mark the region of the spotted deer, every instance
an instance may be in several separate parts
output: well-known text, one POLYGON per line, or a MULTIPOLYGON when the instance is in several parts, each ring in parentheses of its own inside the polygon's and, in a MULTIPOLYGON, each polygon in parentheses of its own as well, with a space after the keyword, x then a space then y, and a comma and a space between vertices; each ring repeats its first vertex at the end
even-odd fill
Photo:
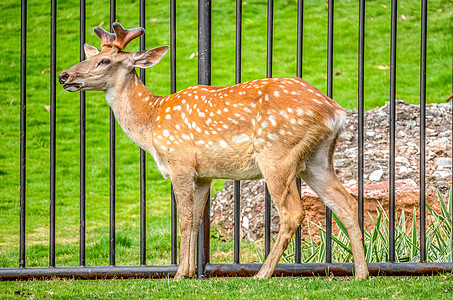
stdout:
POLYGON ((266 260, 255 278, 269 278, 294 233, 304 218, 304 211, 296 184, 296 178, 300 177, 319 195, 322 200, 340 219, 348 230, 355 264, 355 279, 366 279, 368 274, 358 221, 357 202, 344 188, 336 176, 333 165, 333 157, 337 139, 345 123, 346 113, 338 104, 301 78, 274 78, 260 79, 225 87, 195 85, 165 97, 155 95, 147 89, 136 73, 135 67, 148 68, 158 63, 170 47, 164 46, 134 53, 122 51, 130 41, 144 33, 144 28, 124 29, 119 23, 113 23, 114 34, 95 26, 94 31, 101 40, 101 51, 85 43, 86 59, 59 74, 59 81, 67 91, 90 90, 104 91, 108 103, 121 127, 133 142, 153 156, 161 173, 172 181, 176 198, 181 235, 179 264, 175 278, 191 277, 195 276, 195 256, 197 235, 213 178, 245 180, 265 178, 271 196, 278 208, 281 220, 280 232, 266 260))

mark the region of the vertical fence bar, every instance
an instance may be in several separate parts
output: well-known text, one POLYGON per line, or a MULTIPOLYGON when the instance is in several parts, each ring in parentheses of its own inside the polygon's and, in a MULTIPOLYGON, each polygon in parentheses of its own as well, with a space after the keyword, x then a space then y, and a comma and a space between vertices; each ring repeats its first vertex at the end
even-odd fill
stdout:
POLYGON ((240 191, 241 182, 239 180, 235 180, 234 183, 234 263, 240 263, 240 229, 241 225, 240 220, 240 202, 241 198, 240 191))
POLYGON ((27 26, 27 0, 22 0, 21 3, 21 70, 20 95, 21 99, 20 120, 20 238, 19 261, 19 266, 24 269, 25 265, 25 242, 26 208, 26 48, 27 26))
MULTIPOLYGON (((146 265, 146 152, 142 149, 140 149, 140 265, 146 265)), ((140 0, 139 7, 140 5, 140 26, 145 28, 145 0, 140 0)), ((140 51, 145 50, 145 35, 143 34, 140 38, 140 51)), ((145 85, 145 69, 141 67, 140 72, 140 76, 141 80, 145 85)))
MULTIPOLYGON (((211 0, 198 0, 198 54, 199 52, 198 61, 198 84, 211 85, 211 0)), ((202 225, 200 227, 198 238, 198 245, 197 258, 198 256, 197 274, 199 278, 204 277, 206 263, 209 262, 209 248, 210 220, 209 210, 210 202, 210 195, 209 195, 205 208, 202 225)))
POLYGON ((173 186, 171 186, 171 264, 177 264, 177 210, 176 201, 174 193, 173 186))
MULTIPOLYGON (((295 263, 301 263, 301 227, 300 224, 295 233, 295 263)), ((299 199, 301 196, 301 179, 299 178, 297 178, 296 183, 299 194, 299 199)))
MULTIPOLYGON (((297 24, 297 76, 302 78, 303 62, 303 0, 298 0, 297 24)), ((300 224, 296 231, 295 236, 295 263, 301 263, 301 227, 300 224)), ((301 178, 297 178, 296 182, 298 186, 299 196, 301 196, 301 178)))
MULTIPOLYGON (((327 59, 327 96, 332 98, 332 93, 333 71, 333 33, 334 11, 334 0, 329 0, 328 5, 328 36, 327 59)), ((332 243, 331 239, 332 227, 332 213, 330 209, 326 206, 326 262, 331 264, 331 253, 332 243)))
MULTIPOLYGON (((241 224, 240 217, 240 181, 236 180, 234 183, 234 263, 240 263, 240 230, 241 224)), ((235 72, 235 83, 237 84, 241 82, 241 58, 242 36, 242 0, 236 0, 236 39, 235 72)))
MULTIPOLYGON (((86 229, 85 231, 86 209, 86 95, 84 91, 80 91, 80 96, 80 181, 79 185, 80 193, 80 217, 79 224, 80 228, 79 249, 79 266, 85 266, 86 262, 85 257, 85 243, 86 245, 85 237, 86 229)), ((86 34, 86 4, 85 0, 81 0, 80 3, 80 62, 85 59, 84 47, 86 34)))
POLYGON ((359 5, 359 31, 358 76, 358 220, 360 228, 362 232, 362 240, 363 238, 364 228, 363 224, 364 218, 364 45, 365 23, 365 0, 360 0, 359 5))
MULTIPOLYGON (((110 109, 110 265, 113 266, 115 265, 115 208, 115 117, 112 109, 110 109)), ((116 19, 116 0, 110 0, 110 31, 114 33, 112 26, 116 19)))
POLYGON ((389 159, 389 261, 394 263, 395 259, 395 126, 396 120, 395 106, 396 70, 396 46, 397 24, 397 0, 392 0, 391 17, 391 46, 390 79, 390 141, 389 145, 390 147, 389 152, 390 156, 389 159))
POLYGON ((50 267, 55 267, 55 172, 56 168, 55 164, 56 146, 56 8, 56 0, 52 0, 51 3, 51 63, 50 86, 50 103, 51 107, 50 120, 50 229, 49 252, 49 263, 50 267))
POLYGON ((425 142, 426 102, 426 58, 427 36, 427 0, 422 0, 421 11, 421 50, 420 73, 420 262, 426 262, 426 243, 425 214, 425 142))
POLYGON ((267 15, 267 77, 270 78, 272 77, 272 70, 273 50, 273 10, 274 4, 273 0, 268 0, 267 15))
MULTIPOLYGON (((176 5, 175 0, 170 0, 170 44, 171 84, 171 93, 176 93, 176 5)), ((171 250, 171 263, 176 265, 177 261, 177 209, 175 196, 173 191, 173 187, 171 187, 171 250)))
POLYGON ((271 245, 270 246, 271 236, 271 200, 272 200, 266 183, 265 185, 265 258, 267 258, 268 254, 269 254, 271 245))
MULTIPOLYGON (((452 250, 448 256, 448 261, 451 262, 453 261, 453 252, 452 254, 453 248, 453 201, 449 201, 449 206, 450 222, 452 230, 450 232, 450 246, 452 250)), ((451 90, 453 95, 453 53, 450 54, 452 54, 451 61, 451 67, 452 73, 451 72, 452 87, 451 85, 452 90, 451 90)), ((451 102, 452 104, 452 108, 451 106, 452 114, 451 120, 452 128, 452 145, 453 143, 453 98, 451 102)), ((452 186, 450 189, 450 193, 453 193, 452 186)), ((453 159, 453 147, 452 148, 452 152, 451 154, 453 159)), ((453 160, 452 161, 452 173, 453 171, 453 160)), ((453 181, 453 173, 452 175, 452 183, 453 181)))
MULTIPOLYGON (((268 0, 267 15, 267 52, 266 75, 267 79, 272 77, 272 64, 273 56, 272 58, 273 48, 273 4, 274 4, 273 0, 268 0)), ((270 251, 271 231, 271 197, 268 189, 265 183, 265 257, 266 259, 270 251)))

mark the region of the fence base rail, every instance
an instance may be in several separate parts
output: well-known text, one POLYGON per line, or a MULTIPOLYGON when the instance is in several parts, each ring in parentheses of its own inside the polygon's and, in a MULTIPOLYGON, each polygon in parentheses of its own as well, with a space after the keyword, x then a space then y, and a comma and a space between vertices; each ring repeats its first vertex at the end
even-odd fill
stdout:
MULTIPOLYGON (((120 278, 152 278, 173 277, 177 270, 177 265, 151 265, 149 266, 103 266, 81 267, 42 267, 20 268, 0 268, 0 281, 15 280, 23 280, 35 278, 55 278, 99 279, 120 278)), ((381 262, 379 263, 368 263, 368 268, 371 276, 376 276, 380 275, 395 276, 431 275, 442 273, 449 273, 453 272, 453 263, 428 262, 426 263, 397 263, 381 262)), ((354 263, 282 263, 277 265, 273 275, 278 277, 283 276, 353 276, 354 263)), ((263 264, 253 263, 213 264, 207 263, 205 271, 206 277, 250 277, 256 274, 263 264)))

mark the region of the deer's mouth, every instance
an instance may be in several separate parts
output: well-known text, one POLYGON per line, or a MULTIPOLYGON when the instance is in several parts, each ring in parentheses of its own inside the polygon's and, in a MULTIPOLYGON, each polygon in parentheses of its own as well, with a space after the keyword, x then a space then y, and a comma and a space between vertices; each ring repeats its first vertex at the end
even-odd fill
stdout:
POLYGON ((72 92, 80 90, 84 85, 83 83, 69 83, 71 84, 66 84, 62 87, 66 90, 72 92))

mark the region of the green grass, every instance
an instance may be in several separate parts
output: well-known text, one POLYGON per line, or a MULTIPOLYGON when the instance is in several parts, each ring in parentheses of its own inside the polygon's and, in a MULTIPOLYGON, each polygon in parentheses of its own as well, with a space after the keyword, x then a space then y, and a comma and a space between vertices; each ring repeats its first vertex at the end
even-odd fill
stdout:
MULTIPOLYGON (((27 266, 44 266, 48 265, 49 215, 49 113, 44 106, 49 105, 50 59, 50 1, 28 1, 27 75, 27 199, 26 214, 27 266)), ((0 16, 4 21, 0 24, 4 45, 0 59, 0 89, 0 242, 0 267, 18 267, 19 221, 20 53, 20 0, 4 1, 0 1, 0 16)), ((78 265, 79 183, 79 93, 69 93, 58 87, 56 93, 57 98, 56 239, 57 265, 78 265)), ((87 220, 87 265, 108 265, 109 179, 109 110, 102 92, 89 92, 87 96, 87 220)), ((116 177, 117 264, 138 264, 139 258, 139 150, 117 126, 116 177)), ((365 100, 367 109, 382 104, 389 98, 389 70, 375 67, 389 65, 390 4, 386 0, 367 1, 366 20, 365 80, 365 100)), ((333 97, 346 108, 353 109, 357 102, 357 66, 358 4, 351 0, 337 0, 335 8, 334 73, 333 97)), ((434 0, 429 2, 428 23, 428 38, 427 93, 429 102, 441 102, 451 93, 452 45, 451 41, 453 6, 451 1, 434 0)), ((418 104, 420 29, 419 2, 405 0, 398 3, 397 97, 418 104), (404 13, 406 20, 400 18, 404 13)), ((151 264, 170 263, 170 181, 163 181, 152 158, 148 155, 147 178, 147 261, 151 264)), ((326 88, 326 66, 327 8, 324 1, 305 1, 303 77, 325 92, 326 88)), ((213 3, 212 85, 228 85, 234 83, 234 43, 235 5, 232 1, 218 0, 213 3)), ((242 70, 242 81, 265 77, 266 35, 266 0, 251 0, 244 3, 242 70)), ((177 1, 177 88, 181 89, 197 83, 197 60, 189 58, 197 49, 197 1, 177 1)), ((294 76, 296 72, 296 0, 275 2, 274 61, 274 76, 294 76)), ((58 1, 57 42, 57 65, 61 71, 79 61, 78 13, 78 0, 58 1)), ((169 44, 169 1, 159 0, 147 5, 146 18, 146 48, 169 44)), ((109 1, 94 0, 87 2, 87 43, 99 47, 100 42, 91 30, 101 22, 106 29, 109 19, 109 1)), ((170 93, 169 55, 146 73, 146 84, 154 92, 161 95, 170 93)), ((117 1, 117 18, 126 28, 138 26, 138 1, 117 1)), ((232 261, 232 241, 212 240, 214 262, 232 261)), ((242 242, 242 261, 256 261, 255 244, 242 242)), ((132 41, 127 51, 138 51, 138 41, 132 41)), ((214 185, 214 191, 222 187, 222 180, 214 185)))
POLYGON ((146 279, 127 280, 123 279, 88 281, 63 279, 63 280, 0 282, 0 298, 5 299, 19 299, 17 294, 27 297, 58 299, 158 299, 247 299, 251 298, 264 299, 408 299, 451 299, 453 288, 453 278, 450 274, 425 277, 374 277, 367 281, 354 281, 350 278, 322 278, 318 277, 300 278, 273 278, 269 280, 254 280, 250 278, 223 278, 203 280, 186 280, 176 281, 169 279, 150 280, 146 279))

